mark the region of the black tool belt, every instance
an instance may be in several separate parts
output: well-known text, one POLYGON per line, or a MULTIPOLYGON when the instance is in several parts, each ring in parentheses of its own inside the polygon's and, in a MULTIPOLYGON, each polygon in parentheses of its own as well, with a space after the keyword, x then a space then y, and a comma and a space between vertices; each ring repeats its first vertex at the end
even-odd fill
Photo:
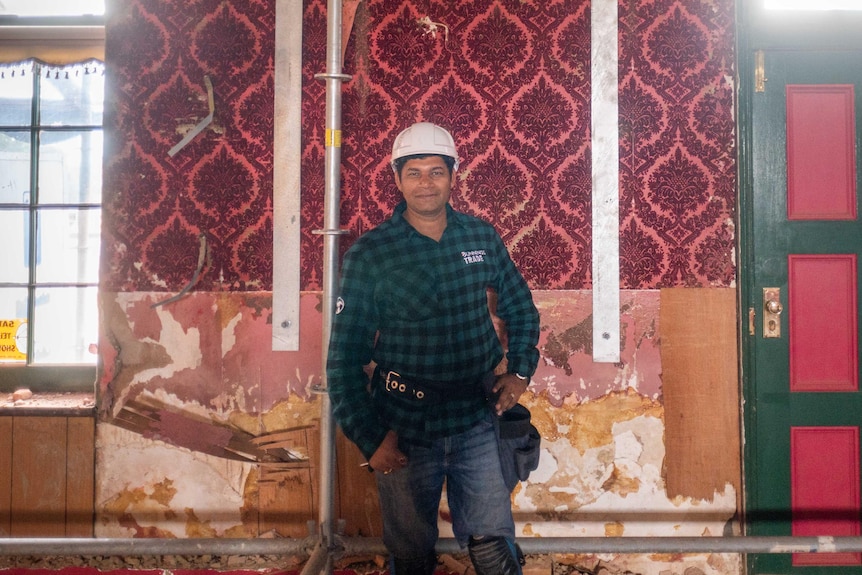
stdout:
POLYGON ((378 367, 374 371, 374 383, 382 388, 385 392, 405 399, 430 403, 435 403, 450 399, 483 398, 482 382, 486 376, 470 380, 447 382, 435 382, 428 380, 421 380, 417 378, 406 378, 396 371, 378 367))

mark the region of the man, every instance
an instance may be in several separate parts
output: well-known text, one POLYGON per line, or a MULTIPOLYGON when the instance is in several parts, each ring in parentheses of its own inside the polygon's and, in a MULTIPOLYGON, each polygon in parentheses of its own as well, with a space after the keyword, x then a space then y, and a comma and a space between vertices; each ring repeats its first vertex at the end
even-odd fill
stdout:
POLYGON ((390 572, 399 575, 433 574, 436 566, 437 517, 444 479, 456 538, 468 551, 478 575, 521 574, 514 546, 514 526, 509 491, 503 481, 493 417, 483 386, 493 391, 493 409, 499 414, 515 405, 526 389, 538 363, 539 318, 528 287, 509 256, 504 243, 490 224, 454 210, 448 204, 458 164, 454 140, 447 130, 430 123, 416 123, 399 134, 393 143, 392 164, 397 186, 404 198, 389 219, 359 238, 343 258, 341 288, 331 334, 327 368, 328 387, 337 423, 365 456, 377 479, 384 529, 383 540, 390 553, 390 572), (488 309, 487 288, 497 291, 497 314, 507 326, 507 374, 494 379, 493 371, 503 358, 503 350, 488 309), (364 366, 376 364, 370 383, 364 366))

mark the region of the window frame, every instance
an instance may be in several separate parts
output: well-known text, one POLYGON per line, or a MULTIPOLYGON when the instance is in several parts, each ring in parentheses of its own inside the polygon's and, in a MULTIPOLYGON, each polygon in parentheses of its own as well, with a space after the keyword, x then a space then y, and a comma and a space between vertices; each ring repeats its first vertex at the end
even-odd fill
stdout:
MULTIPOLYGON (((104 62, 105 20, 103 16, 87 16, 77 17, 30 17, 0 16, 0 62, 9 63, 35 58, 50 65, 63 65, 95 58, 104 62)), ((34 392, 93 392, 95 388, 99 359, 93 364, 31 364, 32 354, 28 353, 26 363, 0 363, 0 391, 10 393, 18 389, 28 389, 34 392)), ((33 308, 32 293, 44 284, 33 285, 32 272, 27 288, 31 295, 28 305, 28 319, 32 319, 33 308)), ((92 209, 83 204, 70 204, 66 208, 92 209)), ((31 125, 29 129, 39 131, 40 127, 31 125)), ((33 214, 34 209, 32 204, 26 208, 33 214)), ((75 129, 81 126, 67 126, 63 129, 75 129)), ((45 203, 42 208, 51 206, 45 203)))
POLYGON ((860 45, 860 36, 859 31, 862 24, 862 11, 832 10, 784 10, 766 9, 764 0, 737 3, 742 14, 738 28, 740 44, 749 49, 822 49, 826 50, 857 49, 860 45))
POLYGON ((105 61, 105 17, 92 15, 73 17, 25 17, 0 15, 0 62, 8 63, 36 58, 54 65, 66 64, 93 58, 105 61))

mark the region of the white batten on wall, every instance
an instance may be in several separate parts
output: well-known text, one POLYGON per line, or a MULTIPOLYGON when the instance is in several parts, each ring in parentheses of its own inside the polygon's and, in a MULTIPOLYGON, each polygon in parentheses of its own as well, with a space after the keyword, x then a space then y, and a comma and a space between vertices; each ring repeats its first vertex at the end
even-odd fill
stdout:
POLYGON ((619 139, 618 116, 618 17, 617 0, 593 0, 591 7, 591 83, 592 225, 593 327, 593 361, 598 362, 618 362, 620 358, 620 311, 619 296, 620 290, 619 257, 619 139))
POLYGON ((300 206, 302 55, 302 31, 303 3, 289 0, 276 0, 276 49, 274 63, 275 106, 274 111, 273 251, 273 304, 272 347, 273 351, 295 351, 299 349, 300 271, 300 206))

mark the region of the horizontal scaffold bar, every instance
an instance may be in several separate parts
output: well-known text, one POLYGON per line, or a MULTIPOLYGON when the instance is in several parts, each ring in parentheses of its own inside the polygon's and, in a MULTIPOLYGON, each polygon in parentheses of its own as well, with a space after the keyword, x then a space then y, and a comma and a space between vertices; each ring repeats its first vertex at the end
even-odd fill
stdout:
MULTIPOLYGON (((525 554, 572 554, 605 553, 629 554, 646 553, 729 553, 733 554, 832 553, 862 552, 862 537, 846 537, 736 536, 732 537, 535 537, 518 539, 519 544, 525 554)), ((0 556, 88 556, 231 555, 244 556, 263 555, 308 556, 319 543, 316 536, 304 539, 230 539, 208 538, 204 539, 108 538, 12 538, 0 539, 0 556)), ((328 551, 335 555, 348 556, 371 553, 386 554, 381 538, 337 537, 328 551)), ((436 550, 441 553, 457 553, 460 549, 455 539, 440 539, 436 550)))

